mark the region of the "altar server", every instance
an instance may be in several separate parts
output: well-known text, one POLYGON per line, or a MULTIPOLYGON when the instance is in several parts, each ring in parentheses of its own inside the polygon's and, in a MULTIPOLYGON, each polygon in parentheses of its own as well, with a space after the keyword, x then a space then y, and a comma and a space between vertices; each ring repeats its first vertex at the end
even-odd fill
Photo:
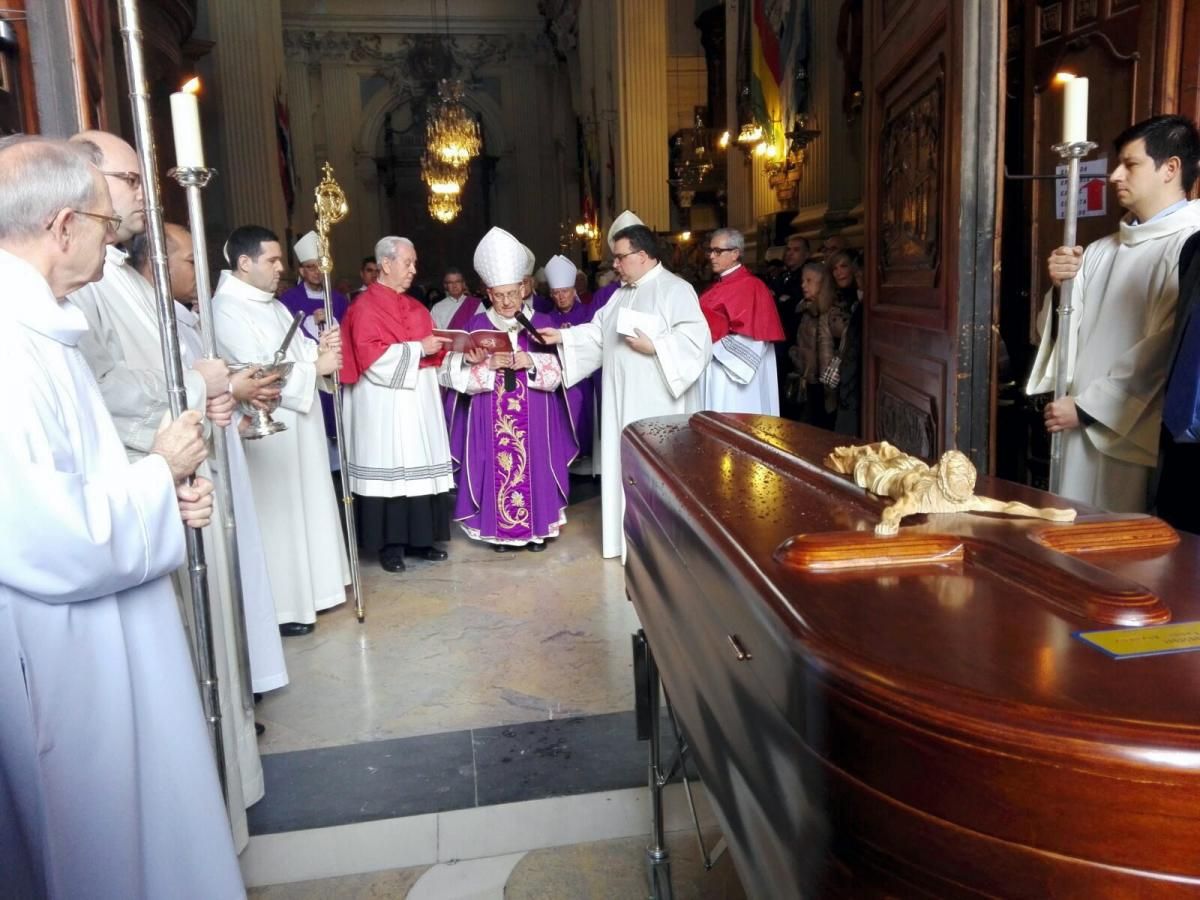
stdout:
POLYGON ((169 574, 184 562, 185 545, 180 516, 200 528, 211 518, 211 485, 201 480, 191 489, 183 481, 205 457, 198 414, 190 411, 151 439, 144 457, 131 464, 77 343, 88 327, 82 312, 61 298, 102 275, 105 247, 118 227, 104 177, 74 150, 55 140, 0 141, 0 285, 10 299, 6 354, 9 382, 0 394, 0 547, 0 832, 0 892, 12 897, 237 898, 245 896, 187 644, 169 574))
POLYGON ((624 557, 623 513, 624 505, 620 459, 621 430, 632 422, 651 417, 692 412, 700 408, 698 381, 712 354, 709 330, 693 287, 661 266, 658 239, 646 226, 633 225, 613 235, 614 265, 624 284, 589 323, 567 329, 539 328, 545 341, 562 344, 565 385, 572 386, 603 366, 603 393, 601 413, 603 557, 624 557))
POLYGON ((349 471, 360 544, 365 551, 377 553, 385 572, 405 571, 404 555, 431 561, 446 560, 447 552, 434 544, 450 540, 450 495, 453 479, 448 438, 437 375, 443 340, 432 335, 434 321, 425 306, 407 294, 417 271, 417 252, 407 238, 388 236, 376 243, 376 257, 381 269, 379 278, 360 296, 346 318, 344 336, 345 358, 340 377, 346 389, 344 416, 349 471))
POLYGON ((515 316, 531 317, 532 327, 550 326, 550 320, 525 303, 526 250, 509 232, 493 227, 477 247, 473 264, 488 288, 491 308, 468 323, 468 331, 501 331, 507 335, 506 349, 486 354, 482 349, 448 354, 442 368, 442 382, 460 393, 459 406, 468 405, 465 430, 457 431, 454 450, 461 464, 455 518, 470 537, 491 543, 499 553, 524 548, 536 552, 544 549, 546 540, 556 537, 566 520, 569 491, 568 467, 578 453, 556 352, 539 351, 515 316))
MULTIPOLYGON (((285 686, 289 681, 275 617, 275 609, 245 452, 237 429, 244 415, 239 411, 226 429, 226 443, 233 480, 232 484, 242 589, 251 669, 250 676, 253 693, 264 693, 285 686)), ((183 361, 187 365, 204 356, 206 342, 200 331, 200 316, 193 309, 196 299, 196 282, 192 240, 188 229, 173 223, 164 223, 168 268, 172 292, 176 302, 176 317, 183 361)), ((253 391, 242 398, 247 403, 272 400, 279 397, 278 376, 255 378, 248 371, 243 378, 253 391)), ((149 256, 143 252, 135 253, 138 271, 147 279, 151 277, 149 256)), ((223 544, 216 527, 205 531, 206 547, 223 550, 223 544)), ((210 465, 214 466, 215 481, 222 476, 215 453, 210 452, 210 465)))
MULTIPOLYGON (((149 452, 144 442, 167 414, 166 376, 154 287, 130 264, 127 251, 111 246, 107 248, 103 279, 71 293, 70 302, 86 314, 90 335, 79 342, 94 375, 109 387, 101 393, 111 413, 128 427, 123 431, 128 458, 137 459, 149 452)), ((209 540, 208 583, 210 593, 216 669, 224 727, 222 733, 229 777, 229 809, 236 845, 240 850, 249 840, 245 809, 263 796, 264 784, 252 712, 241 705, 244 680, 252 675, 242 670, 236 647, 232 577, 223 547, 209 540)), ((136 151, 124 141, 107 133, 85 132, 71 141, 105 173, 111 190, 126 212, 135 204, 138 211, 123 218, 115 237, 131 243, 144 238, 145 218, 140 209, 142 188, 131 183, 140 170, 136 151)), ((252 379, 242 375, 231 381, 225 362, 181 355, 185 372, 192 373, 195 407, 205 409, 212 427, 232 427, 235 390, 246 398, 257 389, 252 379), (195 379, 199 373, 216 374, 215 383, 195 379)), ((176 573, 175 582, 186 615, 191 615, 190 579, 186 569, 176 573)), ((271 666, 282 663, 280 648, 276 647, 271 666)), ((200 471, 206 478, 213 475, 207 464, 200 471)), ((252 620, 263 610, 250 606, 252 620)))
MULTIPOLYGON (((295 363, 282 388, 280 407, 271 414, 286 430, 244 444, 280 631, 284 636, 305 635, 314 629, 317 611, 331 608, 345 602, 344 586, 350 581, 347 557, 333 485, 317 393, 333 389, 328 379, 341 367, 341 337, 336 325, 323 331, 318 342, 297 331, 284 358, 295 363)), ((283 268, 281 247, 275 234, 258 226, 242 226, 233 232, 225 245, 231 270, 222 271, 213 302, 217 344, 223 355, 234 362, 271 362, 292 323, 292 314, 273 295, 283 268)))
MULTIPOLYGON (((1062 496, 1116 512, 1144 512, 1148 505, 1149 477, 1157 462, 1163 395, 1179 286, 1179 261, 1182 245, 1200 226, 1200 202, 1186 199, 1200 167, 1200 137, 1195 124, 1183 116, 1158 116, 1131 126, 1113 141, 1117 164, 1109 178, 1116 189, 1118 202, 1129 211, 1116 233, 1091 244, 1086 250, 1059 247, 1048 260, 1048 273, 1054 285, 1074 276, 1071 354, 1068 393, 1046 405, 1045 421, 1048 432, 1064 432, 1062 496)), ((1058 350, 1048 323, 1054 304, 1047 299, 1040 318, 1041 342, 1026 388, 1031 395, 1054 389, 1058 350)))
POLYGON ((735 229, 725 228, 714 231, 709 240, 708 259, 718 279, 700 298, 701 309, 709 326, 714 354, 701 379, 702 407, 720 412, 780 414, 774 342, 785 338, 772 295, 766 285, 748 271, 742 263, 744 236, 735 229))

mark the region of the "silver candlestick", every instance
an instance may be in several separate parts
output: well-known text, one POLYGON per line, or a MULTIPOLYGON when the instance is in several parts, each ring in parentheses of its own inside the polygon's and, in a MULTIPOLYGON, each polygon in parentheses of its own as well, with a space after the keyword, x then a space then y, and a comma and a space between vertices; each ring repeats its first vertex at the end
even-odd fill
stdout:
MULTIPOLYGON (((225 428, 213 427, 212 434, 219 477, 215 478, 221 510, 220 529, 230 570, 231 597, 234 614, 233 630, 242 678, 242 706, 248 714, 253 715, 254 703, 243 590, 227 438, 225 428)), ((197 298, 206 358, 218 358, 209 274, 205 228, 201 191, 217 173, 213 168, 175 167, 167 174, 185 189, 193 248, 197 298)))
MULTIPOLYGON (((1097 144, 1090 141, 1058 143, 1051 148, 1068 164, 1063 246, 1075 247, 1078 215, 1078 198, 1080 187, 1080 160, 1097 148, 1097 144)), ((1069 369, 1072 347, 1072 318, 1074 311, 1072 304, 1073 282, 1072 278, 1063 281, 1059 288, 1059 303, 1057 311, 1058 331, 1055 345, 1056 366, 1053 400, 1068 396, 1070 376, 1069 369)), ((1051 436, 1051 452, 1049 486, 1051 492, 1060 494, 1064 475, 1064 452, 1065 431, 1058 431, 1051 436)))

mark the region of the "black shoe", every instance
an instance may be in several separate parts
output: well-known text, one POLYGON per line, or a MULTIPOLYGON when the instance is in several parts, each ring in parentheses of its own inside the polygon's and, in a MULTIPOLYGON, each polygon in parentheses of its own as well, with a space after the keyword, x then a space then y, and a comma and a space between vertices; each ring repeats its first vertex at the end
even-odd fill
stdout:
POLYGON ((265 726, 261 723, 255 721, 255 728, 256 736, 261 737, 265 732, 265 726))
POLYGON ((495 544, 493 547, 494 551, 498 553, 511 553, 521 549, 521 547, 505 544, 495 544))
POLYGON ((279 627, 280 634, 285 637, 306 635, 312 633, 315 628, 315 623, 302 623, 290 622, 281 624, 279 627))
POLYGON ((253 695, 253 699, 256 704, 262 701, 263 694, 256 691, 253 695))
POLYGON ((398 573, 406 571, 406 565, 402 556, 381 556, 380 560, 380 564, 384 571, 392 573, 398 573))
POLYGON ((429 561, 443 561, 447 559, 448 555, 446 551, 433 546, 428 547, 410 548, 409 555, 415 558, 422 559, 429 561))
POLYGON ((525 546, 529 552, 539 553, 547 549, 547 546, 545 542, 531 542, 525 546))

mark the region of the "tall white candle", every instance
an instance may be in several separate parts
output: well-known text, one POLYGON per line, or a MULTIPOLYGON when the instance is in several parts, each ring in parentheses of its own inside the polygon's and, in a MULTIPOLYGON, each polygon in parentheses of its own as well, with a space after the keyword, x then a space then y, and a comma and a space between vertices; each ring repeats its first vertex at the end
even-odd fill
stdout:
POLYGON ((1079 143, 1087 140, 1088 79, 1084 77, 1075 77, 1065 81, 1063 107, 1063 143, 1079 143))
MULTIPOLYGON (((201 168, 205 167, 198 111, 198 100, 195 93, 185 90, 170 94, 170 104, 176 156, 176 165, 180 168, 201 168)), ((195 80, 184 87, 190 87, 195 80)))

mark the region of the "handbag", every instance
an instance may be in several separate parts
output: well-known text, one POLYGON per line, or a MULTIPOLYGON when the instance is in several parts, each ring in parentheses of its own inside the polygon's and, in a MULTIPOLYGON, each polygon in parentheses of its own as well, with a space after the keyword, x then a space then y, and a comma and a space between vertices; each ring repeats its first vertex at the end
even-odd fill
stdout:
POLYGON ((840 356, 834 355, 820 375, 818 380, 825 386, 831 388, 836 388, 840 381, 840 367, 841 363, 840 356))

